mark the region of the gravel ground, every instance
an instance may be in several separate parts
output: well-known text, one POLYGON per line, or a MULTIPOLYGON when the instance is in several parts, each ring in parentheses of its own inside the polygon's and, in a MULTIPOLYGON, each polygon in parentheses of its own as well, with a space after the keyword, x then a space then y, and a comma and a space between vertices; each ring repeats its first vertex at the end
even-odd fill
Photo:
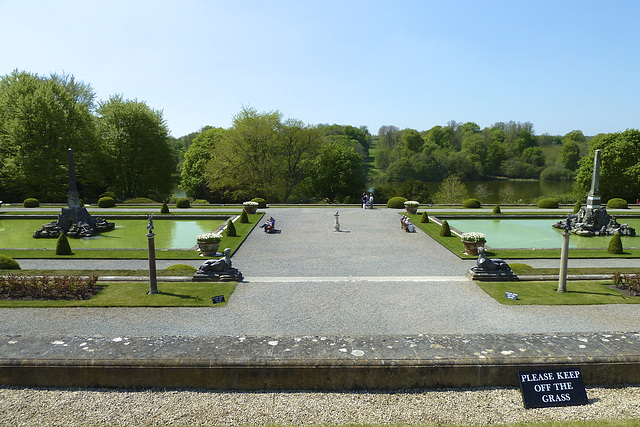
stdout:
POLYGON ((640 386, 629 386, 621 388, 587 388, 589 404, 582 406, 530 409, 524 409, 519 388, 497 389, 430 390, 387 392, 337 392, 331 393, 309 392, 270 392, 240 393, 178 390, 174 391, 154 390, 133 391, 111 390, 77 390, 0 388, 0 424, 20 426, 97 426, 190 425, 261 425, 278 424, 289 425, 396 424, 452 423, 458 425, 553 421, 565 420, 636 419, 640 424, 640 386))

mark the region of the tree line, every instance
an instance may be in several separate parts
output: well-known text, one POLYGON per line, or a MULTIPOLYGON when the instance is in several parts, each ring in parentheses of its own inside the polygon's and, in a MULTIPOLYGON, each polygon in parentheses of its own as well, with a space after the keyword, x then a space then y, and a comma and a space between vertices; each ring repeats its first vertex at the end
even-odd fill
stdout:
POLYGON ((167 200, 177 185, 190 197, 216 203, 242 202, 260 196, 272 202, 357 202, 369 178, 400 185, 376 189, 378 202, 396 195, 425 200, 430 198, 423 181, 441 181, 454 176, 462 180, 481 180, 499 177, 553 180, 575 180, 578 197, 589 188, 594 149, 604 150, 600 188, 605 198, 621 197, 633 202, 640 197, 640 158, 637 154, 640 141, 636 130, 587 137, 577 129, 562 136, 536 135, 530 122, 498 122, 482 129, 474 122, 453 122, 424 131, 382 125, 375 137, 363 126, 329 124, 311 125, 283 116, 280 111, 261 112, 246 106, 234 118, 228 129, 208 126, 180 138, 171 137, 161 111, 152 109, 143 102, 112 94, 107 101, 96 101, 92 87, 68 75, 42 76, 18 70, 0 78, 0 193, 5 201, 36 197, 43 201, 64 201, 67 189, 66 148, 74 149, 78 187, 82 198, 90 201, 108 193, 120 201, 135 197, 145 197, 158 201, 167 200))

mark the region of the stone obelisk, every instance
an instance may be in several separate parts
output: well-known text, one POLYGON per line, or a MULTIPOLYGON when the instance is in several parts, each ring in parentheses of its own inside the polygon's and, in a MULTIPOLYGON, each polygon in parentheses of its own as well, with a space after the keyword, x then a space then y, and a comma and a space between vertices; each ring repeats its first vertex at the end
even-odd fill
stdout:
POLYGON ((593 209, 599 209, 601 205, 601 196, 599 190, 599 179, 601 160, 601 150, 595 150, 594 163, 591 188, 588 194, 587 199, 586 207, 593 209))
POLYGON ((77 190, 75 172, 75 168, 73 156, 73 152, 70 147, 68 150, 69 183, 68 200, 68 207, 71 208, 80 207, 80 203, 79 194, 77 190))

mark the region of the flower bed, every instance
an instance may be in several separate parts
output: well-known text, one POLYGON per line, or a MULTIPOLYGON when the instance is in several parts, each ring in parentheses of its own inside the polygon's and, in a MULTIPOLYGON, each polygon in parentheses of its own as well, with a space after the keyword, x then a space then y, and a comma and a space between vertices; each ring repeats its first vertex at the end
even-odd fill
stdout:
POLYGON ((99 292, 104 287, 95 286, 99 276, 95 275, 87 277, 71 276, 55 277, 43 276, 39 277, 31 276, 8 275, 0 277, 0 299, 9 300, 84 300, 89 299, 99 292))

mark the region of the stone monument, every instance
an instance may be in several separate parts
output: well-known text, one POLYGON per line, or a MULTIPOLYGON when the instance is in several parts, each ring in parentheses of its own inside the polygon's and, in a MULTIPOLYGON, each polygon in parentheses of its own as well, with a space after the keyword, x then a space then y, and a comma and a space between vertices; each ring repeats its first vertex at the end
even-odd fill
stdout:
POLYGON ((518 278, 513 272, 505 261, 501 259, 491 259, 487 258, 485 248, 481 246, 478 249, 478 255, 477 266, 470 269, 467 274, 472 280, 489 281, 509 281, 518 280, 518 278))
POLYGON ((585 207, 581 207, 578 213, 569 215, 567 219, 559 221, 553 225, 554 228, 563 229, 567 229, 574 234, 584 236, 602 236, 618 234, 622 236, 635 236, 635 229, 625 224, 619 224, 614 216, 611 216, 607 213, 606 208, 601 206, 601 196, 599 190, 599 180, 601 157, 601 150, 595 150, 594 163, 591 188, 587 197, 587 203, 585 207))
POLYGON ((72 149, 68 148, 68 153, 69 177, 69 188, 67 205, 58 216, 57 220, 44 225, 41 229, 34 231, 33 238, 57 238, 61 233, 65 233, 69 237, 90 237, 101 232, 113 230, 116 227, 114 223, 106 221, 104 218, 94 217, 89 214, 85 207, 80 206, 80 200, 76 185, 75 172, 72 149))
POLYGON ((193 276, 192 281, 220 281, 224 282, 233 281, 242 281, 243 277, 241 272, 235 268, 232 267, 232 263, 230 258, 231 250, 230 248, 226 248, 223 252, 225 257, 214 260, 207 260, 201 265, 193 276))

